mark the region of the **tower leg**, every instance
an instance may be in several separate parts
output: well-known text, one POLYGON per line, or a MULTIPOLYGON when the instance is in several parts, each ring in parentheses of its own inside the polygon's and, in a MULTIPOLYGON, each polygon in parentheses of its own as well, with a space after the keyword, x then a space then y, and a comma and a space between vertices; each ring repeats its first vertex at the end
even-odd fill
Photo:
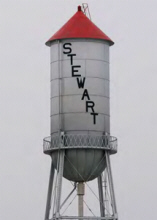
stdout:
POLYGON ((114 190, 113 181, 111 167, 109 152, 107 151, 105 151, 106 161, 107 167, 106 167, 108 175, 108 179, 109 183, 110 193, 112 205, 114 218, 116 220, 118 219, 117 212, 116 203, 114 190))
POLYGON ((47 197, 46 209, 45 216, 45 220, 48 220, 49 218, 51 206, 51 202, 52 192, 53 185, 54 173, 55 172, 54 167, 52 161, 51 162, 51 167, 50 172, 49 183, 47 197))
POLYGON ((108 191, 107 192, 108 188, 107 182, 108 178, 107 180, 108 176, 107 170, 106 167, 103 173, 104 188, 104 192, 105 190, 104 195, 104 203, 106 211, 105 213, 105 217, 108 216, 109 212, 109 204, 108 191))
POLYGON ((56 203, 56 218, 59 218, 60 214, 61 198, 62 182, 63 173, 64 167, 64 158, 65 152, 64 150, 60 150, 59 155, 59 170, 56 172, 58 172, 57 175, 57 188, 56 203))
POLYGON ((104 197, 103 193, 102 180, 102 175, 101 175, 97 178, 98 180, 98 185, 99 195, 100 207, 100 211, 101 217, 105 217, 105 210, 104 197))

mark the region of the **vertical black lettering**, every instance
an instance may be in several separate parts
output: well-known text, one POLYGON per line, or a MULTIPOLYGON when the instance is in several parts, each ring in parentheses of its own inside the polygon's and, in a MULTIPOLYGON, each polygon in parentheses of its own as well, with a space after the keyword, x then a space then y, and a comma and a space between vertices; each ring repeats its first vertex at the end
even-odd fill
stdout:
POLYGON ((85 79, 87 78, 84 77, 82 78, 77 78, 78 88, 81 89, 79 88, 84 88, 85 83, 85 79))
POLYGON ((78 69, 75 68, 81 68, 81 66, 79 65, 75 65, 77 66, 72 66, 72 77, 78 77, 82 75, 79 74, 75 74, 75 72, 78 72, 78 69))
POLYGON ((73 65, 73 56, 76 56, 76 54, 69 54, 66 56, 70 56, 71 65, 73 65))
POLYGON ((88 91, 89 90, 85 89, 82 96, 81 100, 84 100, 85 95, 88 99, 89 100, 90 100, 89 93, 88 95, 88 91))
POLYGON ((68 47, 73 45, 70 43, 65 43, 64 45, 63 43, 63 48, 68 51, 63 51, 64 54, 70 54, 72 51, 71 47, 68 47))
POLYGON ((91 113, 89 114, 93 115, 93 124, 96 124, 96 116, 98 116, 98 113, 91 113))
POLYGON ((86 101, 86 112, 88 112, 88 109, 91 108, 92 112, 94 112, 94 108, 95 104, 93 101, 86 101))

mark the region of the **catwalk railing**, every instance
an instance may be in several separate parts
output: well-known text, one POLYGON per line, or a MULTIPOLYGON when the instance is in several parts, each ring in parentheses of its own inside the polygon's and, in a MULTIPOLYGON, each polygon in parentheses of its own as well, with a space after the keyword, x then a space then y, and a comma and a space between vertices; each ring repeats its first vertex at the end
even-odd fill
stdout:
POLYGON ((64 220, 117 220, 118 218, 113 216, 111 217, 93 217, 89 216, 88 218, 88 216, 78 217, 73 217, 65 216, 61 216, 58 218, 55 217, 49 220, 54 220, 58 219, 61 220, 59 219, 64 220))
POLYGON ((79 134, 69 134, 59 135, 58 134, 44 138, 43 143, 43 149, 44 153, 49 154, 51 151, 61 149, 81 148, 88 148, 101 149, 108 150, 113 154, 117 152, 117 138, 112 136, 101 135, 97 135, 79 134))

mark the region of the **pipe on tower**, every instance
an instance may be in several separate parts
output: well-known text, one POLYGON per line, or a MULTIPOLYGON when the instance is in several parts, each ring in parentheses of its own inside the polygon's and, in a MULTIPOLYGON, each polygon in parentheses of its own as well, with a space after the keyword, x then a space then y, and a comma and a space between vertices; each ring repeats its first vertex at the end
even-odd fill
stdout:
POLYGON ((78 215, 79 217, 83 217, 84 213, 83 200, 83 198, 85 190, 85 186, 83 182, 79 182, 77 185, 77 189, 78 201, 78 215))

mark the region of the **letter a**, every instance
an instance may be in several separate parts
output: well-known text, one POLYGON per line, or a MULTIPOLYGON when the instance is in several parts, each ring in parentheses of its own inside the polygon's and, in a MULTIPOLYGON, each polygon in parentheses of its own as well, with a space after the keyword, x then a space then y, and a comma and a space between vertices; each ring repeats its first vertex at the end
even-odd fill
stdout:
POLYGON ((84 100, 85 95, 88 99, 89 100, 90 100, 89 93, 88 95, 88 90, 86 88, 83 93, 81 101, 82 100, 84 100))

